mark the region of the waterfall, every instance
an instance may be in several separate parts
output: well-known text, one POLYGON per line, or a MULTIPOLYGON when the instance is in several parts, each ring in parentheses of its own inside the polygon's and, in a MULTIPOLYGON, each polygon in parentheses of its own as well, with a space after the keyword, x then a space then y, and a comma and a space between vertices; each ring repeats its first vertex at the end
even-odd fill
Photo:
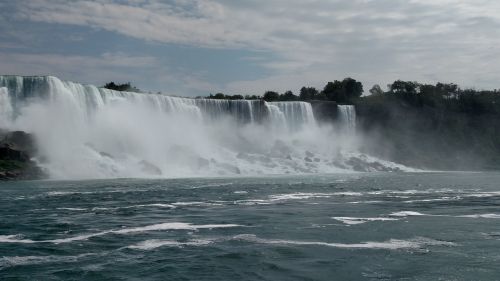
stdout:
POLYGON ((355 106, 353 105, 338 105, 339 119, 342 123, 343 127, 346 128, 351 131, 354 131, 356 127, 356 117, 355 106))
POLYGON ((285 121, 284 124, 287 130, 292 130, 296 131, 301 129, 303 126, 314 127, 316 126, 316 121, 313 114, 312 108, 310 104, 305 102, 272 102, 268 103, 269 107, 275 106, 278 110, 270 109, 275 111, 279 110, 280 114, 272 114, 271 117, 275 117, 279 118, 275 121, 281 124, 285 121))
POLYGON ((5 87, 0 87, 0 130, 2 127, 4 128, 8 127, 11 120, 12 120, 13 116, 13 109, 11 104, 11 100, 8 91, 9 90, 5 87))
MULTIPOLYGON (((259 100, 222 100, 183 98, 164 95, 117 91, 65 81, 49 76, 0 76, 0 129, 21 130, 31 133, 35 136, 39 153, 36 157, 53 179, 69 179, 160 176, 165 177, 200 176, 235 174, 272 174, 326 172, 339 171, 338 157, 341 139, 335 137, 330 129, 318 126, 310 104, 305 102, 266 102, 259 100)), ((355 127, 355 112, 353 106, 339 106, 342 120, 350 127, 355 127)))

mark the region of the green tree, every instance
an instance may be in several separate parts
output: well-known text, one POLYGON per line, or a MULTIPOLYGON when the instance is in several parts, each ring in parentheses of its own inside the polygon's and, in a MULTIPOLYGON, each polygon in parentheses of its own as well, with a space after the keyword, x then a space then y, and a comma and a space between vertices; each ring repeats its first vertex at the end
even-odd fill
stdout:
POLYGON ((319 97, 319 93, 317 89, 313 87, 302 87, 300 91, 299 98, 300 100, 304 101, 316 99, 319 97))
POLYGON ((294 101, 298 100, 298 98, 297 96, 293 94, 293 92, 289 90, 290 91, 286 91, 283 95, 280 96, 280 100, 285 101, 294 101))
POLYGON ((338 102, 339 103, 347 103, 352 102, 355 98, 359 98, 363 92, 363 88, 362 83, 355 80, 351 78, 346 78, 341 81, 336 80, 333 82, 328 82, 325 86, 322 92, 326 97, 326 99, 338 102))
POLYGON ((269 102, 273 101, 277 101, 281 98, 280 97, 279 93, 272 91, 268 91, 264 94, 263 98, 265 101, 269 101, 269 102))
POLYGON ((378 84, 376 84, 368 91, 373 95, 380 95, 384 94, 384 92, 378 84))

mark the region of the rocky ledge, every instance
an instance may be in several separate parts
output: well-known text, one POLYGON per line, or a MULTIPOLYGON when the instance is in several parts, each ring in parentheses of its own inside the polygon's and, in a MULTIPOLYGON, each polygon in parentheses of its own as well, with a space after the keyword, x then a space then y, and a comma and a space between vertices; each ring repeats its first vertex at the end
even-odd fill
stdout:
POLYGON ((0 180, 28 180, 41 179, 45 177, 45 175, 41 168, 32 159, 36 153, 36 148, 34 139, 32 135, 21 131, 16 131, 12 132, 1 130, 0 133, 0 180))

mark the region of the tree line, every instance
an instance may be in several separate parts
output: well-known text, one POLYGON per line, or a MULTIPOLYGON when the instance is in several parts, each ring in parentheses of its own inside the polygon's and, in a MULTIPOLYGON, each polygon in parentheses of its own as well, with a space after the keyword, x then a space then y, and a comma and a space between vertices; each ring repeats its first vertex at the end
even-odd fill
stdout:
POLYGON ((371 95, 365 96, 355 102, 358 103, 387 103, 391 101, 398 101, 412 107, 421 108, 425 107, 440 108, 444 110, 465 112, 470 113, 500 113, 500 90, 494 90, 461 89, 457 84, 451 83, 444 83, 428 84, 411 81, 406 81, 398 80, 388 85, 386 92, 378 85, 373 86, 369 91, 371 95))
POLYGON ((319 90, 314 87, 302 87, 298 95, 295 94, 290 90, 283 93, 279 93, 275 91, 266 91, 262 96, 256 95, 226 95, 222 93, 218 93, 214 95, 211 94, 204 98, 213 99, 220 99, 239 100, 243 99, 252 100, 260 99, 271 102, 274 101, 299 101, 324 100, 335 101, 339 103, 349 103, 360 97, 363 92, 363 87, 362 83, 351 78, 346 78, 341 81, 337 80, 327 83, 322 90, 319 90))
MULTIPOLYGON (((297 95, 290 90, 283 93, 279 93, 275 91, 267 91, 262 95, 228 95, 221 93, 197 98, 240 100, 263 100, 271 102, 274 101, 308 101, 315 100, 334 101, 338 103, 356 104, 361 103, 378 103, 383 101, 396 100, 403 102, 409 106, 418 107, 426 107, 446 108, 450 110, 476 113, 493 112, 500 113, 500 90, 487 90, 461 89, 457 84, 451 83, 443 83, 429 84, 412 81, 406 81, 398 80, 388 85, 385 91, 378 85, 374 85, 369 91, 370 95, 361 96, 364 92, 362 83, 349 77, 342 80, 334 80, 334 82, 328 82, 320 91, 314 87, 302 87, 297 95)), ((141 92, 137 87, 132 86, 130 82, 119 84, 110 81, 103 86, 105 88, 120 91, 141 92)))

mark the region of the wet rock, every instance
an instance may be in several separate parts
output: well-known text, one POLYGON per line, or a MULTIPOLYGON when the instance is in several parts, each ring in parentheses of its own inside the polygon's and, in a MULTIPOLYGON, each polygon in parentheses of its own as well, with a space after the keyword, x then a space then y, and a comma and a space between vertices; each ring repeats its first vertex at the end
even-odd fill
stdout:
POLYGON ((381 163, 376 161, 372 162, 367 161, 364 159, 356 157, 350 157, 346 162, 347 165, 351 166, 352 169, 356 171, 365 172, 372 172, 376 171, 385 172, 395 172, 400 171, 400 169, 396 167, 390 167, 386 166, 381 163))
POLYGON ((21 131, 9 132, 4 130, 0 132, 1 139, 0 144, 0 180, 28 180, 45 178, 46 176, 40 167, 37 166, 36 162, 32 160, 36 152, 36 148, 34 139, 32 135, 21 131))

